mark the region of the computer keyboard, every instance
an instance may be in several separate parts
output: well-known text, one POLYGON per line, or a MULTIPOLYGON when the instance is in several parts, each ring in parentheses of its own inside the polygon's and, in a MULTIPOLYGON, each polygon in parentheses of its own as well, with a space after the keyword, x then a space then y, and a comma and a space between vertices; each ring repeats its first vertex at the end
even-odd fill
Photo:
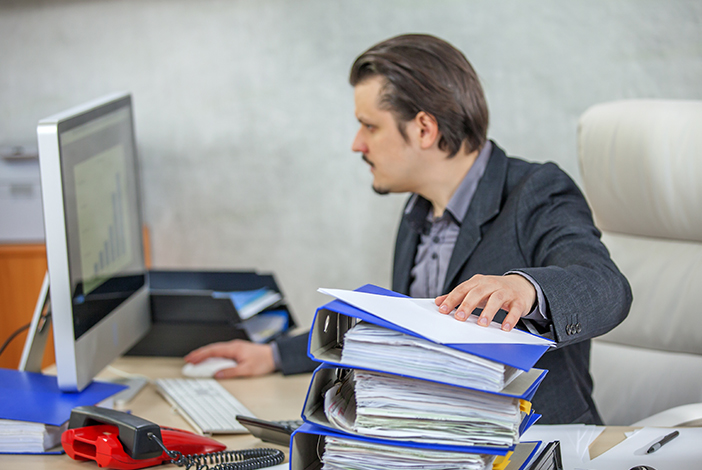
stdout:
POLYGON ((255 416, 245 407, 220 384, 215 379, 193 379, 169 378, 167 379, 157 379, 155 383, 159 391, 194 428, 204 434, 218 434, 249 433, 247 429, 237 421, 236 415, 255 416))

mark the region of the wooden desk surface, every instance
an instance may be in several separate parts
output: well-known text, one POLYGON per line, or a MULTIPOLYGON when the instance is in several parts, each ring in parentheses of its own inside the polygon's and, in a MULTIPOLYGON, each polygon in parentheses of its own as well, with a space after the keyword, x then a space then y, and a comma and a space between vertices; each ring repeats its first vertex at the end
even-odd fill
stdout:
MULTIPOLYGON (((222 385, 259 418, 269 420, 286 420, 299 419, 312 374, 283 377, 280 373, 267 376, 254 378, 221 380, 222 385)), ((163 426, 168 426, 192 431, 190 425, 176 412, 170 406, 156 390, 154 385, 149 384, 125 407, 134 414, 163 426)), ((112 367, 127 373, 144 375, 150 378, 173 377, 181 377, 180 370, 184 362, 179 358, 156 358, 124 357, 114 362, 112 367)), ((82 469, 99 469, 95 463, 76 462, 65 455, 0 455, 0 469, 23 468, 54 470, 71 469, 81 465, 82 469)), ((243 435, 218 435, 214 438, 227 446, 228 450, 232 450, 256 447, 276 447, 288 454, 288 449, 263 442, 249 434, 243 435)), ((99 376, 104 377, 115 377, 114 373, 108 368, 99 376)), ((161 468, 178 468, 173 465, 161 468)))

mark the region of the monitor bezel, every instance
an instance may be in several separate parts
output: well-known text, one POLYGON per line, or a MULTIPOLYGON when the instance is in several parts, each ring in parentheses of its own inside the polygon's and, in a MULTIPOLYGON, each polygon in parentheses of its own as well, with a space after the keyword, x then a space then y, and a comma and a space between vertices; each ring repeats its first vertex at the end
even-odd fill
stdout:
POLYGON ((134 345, 147 333, 151 323, 148 276, 144 260, 141 211, 137 209, 138 231, 137 264, 144 277, 144 284, 116 308, 76 339, 73 319, 72 290, 69 261, 68 227, 64 204, 64 185, 61 158, 60 136, 64 132, 125 107, 129 110, 133 158, 136 206, 141 207, 140 183, 131 95, 127 93, 115 93, 70 109, 40 121, 37 127, 45 231, 57 374, 59 389, 66 391, 79 391, 85 388, 100 371, 134 345))

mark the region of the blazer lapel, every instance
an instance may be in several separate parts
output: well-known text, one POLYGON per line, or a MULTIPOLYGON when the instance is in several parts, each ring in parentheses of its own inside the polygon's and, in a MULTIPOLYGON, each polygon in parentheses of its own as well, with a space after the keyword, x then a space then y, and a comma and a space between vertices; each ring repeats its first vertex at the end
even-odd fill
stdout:
POLYGON ((420 238, 419 234, 413 230, 409 228, 407 222, 403 220, 399 229, 395 251, 395 261, 393 267, 393 277, 392 290, 408 295, 411 277, 411 271, 413 266, 416 251, 420 238))
POLYGON ((493 141, 493 149, 484 174, 479 183, 474 197, 470 204, 462 222, 458 237, 449 264, 443 292, 446 293, 452 285, 454 279, 468 260, 480 241, 481 237, 481 227, 499 213, 508 162, 505 154, 493 141))

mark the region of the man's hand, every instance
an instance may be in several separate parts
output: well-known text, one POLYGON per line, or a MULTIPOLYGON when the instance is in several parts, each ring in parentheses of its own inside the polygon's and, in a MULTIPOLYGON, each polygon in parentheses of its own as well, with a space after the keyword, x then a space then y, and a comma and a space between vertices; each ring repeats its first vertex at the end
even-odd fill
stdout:
POLYGON ((237 367, 221 370, 215 376, 215 378, 226 378, 256 376, 272 373, 276 369, 271 346, 266 344, 258 344, 243 340, 238 339, 226 342, 213 343, 197 349, 185 356, 184 361, 196 364, 210 357, 222 357, 232 359, 238 362, 237 367))
POLYGON ((435 301, 441 313, 448 314, 456 307, 455 318, 464 322, 475 308, 484 308, 478 320, 479 325, 487 327, 495 316, 498 310, 502 309, 508 312, 502 324, 502 329, 509 332, 521 317, 525 316, 531 311, 536 299, 536 292, 532 284, 525 278, 517 274, 512 274, 504 276, 490 276, 476 275, 459 285, 447 295, 437 297, 435 301))

